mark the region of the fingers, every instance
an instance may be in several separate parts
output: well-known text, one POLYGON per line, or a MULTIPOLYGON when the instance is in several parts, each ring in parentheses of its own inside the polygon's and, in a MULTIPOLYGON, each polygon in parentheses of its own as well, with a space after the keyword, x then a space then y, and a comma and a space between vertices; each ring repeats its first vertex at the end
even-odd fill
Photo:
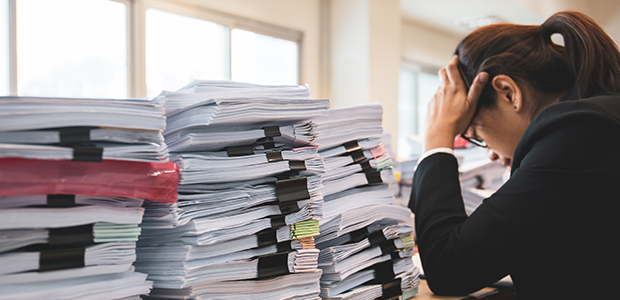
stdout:
POLYGON ((470 89, 467 97, 470 102, 471 105, 475 105, 477 102, 482 93, 483 89, 488 80, 488 73, 484 72, 480 72, 475 78, 470 89))
POLYGON ((453 56, 449 63, 445 68, 447 73, 447 77, 449 78, 450 82, 454 84, 457 88, 461 88, 465 89, 465 85, 464 84, 458 68, 458 56, 454 55, 456 56, 453 56))
POLYGON ((440 81, 443 87, 449 84, 450 82, 448 75, 447 77, 447 72, 445 67, 443 68, 441 68, 438 73, 440 81))

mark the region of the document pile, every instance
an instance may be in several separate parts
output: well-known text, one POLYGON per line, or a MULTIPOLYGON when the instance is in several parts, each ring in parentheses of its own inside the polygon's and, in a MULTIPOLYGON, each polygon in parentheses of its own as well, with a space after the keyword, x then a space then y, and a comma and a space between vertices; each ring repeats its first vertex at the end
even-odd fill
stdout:
POLYGON ((162 116, 164 111, 163 103, 158 101, 46 98, 12 97, 0 97, 0 157, 11 157, 89 161, 100 161, 104 159, 153 162, 164 162, 168 159, 166 146, 163 139, 162 132, 165 127, 165 120, 162 116))
POLYGON ((132 265, 136 258, 136 243, 141 232, 139 225, 142 220, 144 199, 168 202, 176 201, 178 170, 175 164, 168 162, 167 152, 162 133, 165 126, 162 102, 139 100, 97 100, 5 97, 0 100, 0 238, 0 299, 139 299, 141 294, 147 294, 153 283, 146 280, 147 274, 135 272, 132 265))
POLYGON ((395 199, 392 191, 388 190, 388 184, 396 181, 392 168, 392 160, 381 143, 382 129, 382 107, 378 104, 370 104, 361 106, 330 110, 330 116, 313 120, 319 126, 321 133, 317 141, 320 145, 319 152, 324 159, 326 172, 323 176, 324 193, 323 218, 320 222, 320 234, 315 241, 321 251, 319 255, 319 267, 323 270, 320 296, 324 299, 388 299, 401 296, 406 300, 416 294, 419 281, 418 271, 411 259, 414 244, 409 209, 394 204, 395 199))
POLYGON ((153 299, 290 299, 313 299, 318 297, 320 271, 317 266, 318 252, 314 245, 314 237, 319 234, 318 220, 322 217, 323 200, 321 178, 326 169, 314 143, 317 135, 316 126, 309 120, 328 115, 329 99, 309 99, 308 87, 301 86, 262 86, 232 82, 210 81, 196 81, 177 92, 164 92, 158 97, 166 99, 167 128, 164 135, 171 152, 171 160, 180 166, 180 183, 177 203, 146 203, 145 219, 141 226, 143 230, 138 246, 137 270, 149 274, 148 279, 154 281, 154 287, 150 295, 153 299))
POLYGON ((461 190, 465 208, 467 215, 469 215, 481 204, 483 200, 491 196, 508 179, 503 177, 507 174, 507 168, 500 163, 492 161, 488 159, 486 149, 478 148, 471 148, 467 149, 460 149, 455 153, 461 157, 462 162, 459 167, 459 179, 461 183, 461 190))

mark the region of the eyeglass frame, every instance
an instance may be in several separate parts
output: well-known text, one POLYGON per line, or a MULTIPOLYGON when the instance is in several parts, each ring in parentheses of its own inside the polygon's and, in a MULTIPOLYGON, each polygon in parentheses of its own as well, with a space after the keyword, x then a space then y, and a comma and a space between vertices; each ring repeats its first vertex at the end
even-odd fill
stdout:
MULTIPOLYGON (((487 148, 488 146, 486 142, 484 141, 473 138, 468 137, 465 135, 473 122, 473 120, 476 116, 480 109, 480 105, 477 105, 472 118, 468 125, 465 129, 460 135, 460 137, 473 144, 478 147, 487 148)), ((460 63, 457 63, 457 67, 464 83, 466 88, 466 92, 468 93, 470 89, 471 85, 467 79, 463 70, 460 63)))

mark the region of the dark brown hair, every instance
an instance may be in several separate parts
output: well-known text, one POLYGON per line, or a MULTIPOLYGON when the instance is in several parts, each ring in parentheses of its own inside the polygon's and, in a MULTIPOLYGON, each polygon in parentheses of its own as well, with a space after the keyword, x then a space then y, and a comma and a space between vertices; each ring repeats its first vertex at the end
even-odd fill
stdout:
MULTIPOLYGON (((535 107, 532 113, 535 113, 545 104, 543 100, 550 97, 537 97, 543 95, 560 95, 568 90, 574 98, 587 98, 599 93, 620 93, 620 54, 617 46, 596 22, 585 14, 573 11, 565 11, 554 14, 541 25, 532 26, 509 24, 495 24, 480 28, 471 33, 460 42, 455 52, 459 57, 459 67, 465 80, 471 83, 477 73, 484 71, 489 73, 489 83, 494 76, 502 74, 508 75, 520 84, 525 83, 528 88, 533 89, 535 107), (550 40, 553 33, 560 33, 564 40, 564 46, 557 45, 550 40)), ((495 92, 491 85, 487 84, 478 103, 478 107, 491 108, 495 106, 495 92)))

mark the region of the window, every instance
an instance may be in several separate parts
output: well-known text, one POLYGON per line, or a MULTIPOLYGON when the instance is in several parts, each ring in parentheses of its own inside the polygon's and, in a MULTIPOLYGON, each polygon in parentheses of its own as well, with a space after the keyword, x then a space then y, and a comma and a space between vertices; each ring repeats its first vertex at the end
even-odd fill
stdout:
POLYGON ((299 84, 301 32, 231 15, 219 13, 203 7, 170 0, 0 0, 0 95, 109 98, 152 97, 164 90, 176 90, 195 79, 235 80, 263 84, 299 84))
POLYGON ((16 0, 17 67, 17 94, 29 96, 100 97, 121 98, 127 97, 127 9, 125 4, 106 0, 16 0))
MULTIPOLYGON (((5 96, 10 94, 10 61, 9 22, 0 22, 0 96, 5 96)), ((0 20, 9 20, 9 0, 0 0, 0 20)))
MULTIPOLYGON (((191 13, 184 10, 169 12, 150 7, 146 12, 146 71, 147 97, 155 96, 163 90, 175 91, 195 79, 230 80, 262 84, 299 84, 299 46, 298 42, 235 28, 240 23, 236 21, 225 22, 228 26, 209 21, 209 13, 191 13), (194 17, 204 17, 204 19, 194 17)), ((260 32, 265 29, 261 25, 260 32)))
POLYGON ((232 32, 232 80, 236 81, 249 82, 261 84, 298 84, 298 44, 292 41, 285 40, 259 34, 235 28, 232 32))
POLYGON ((175 91, 195 79, 229 79, 228 46, 229 46, 228 37, 229 28, 219 24, 203 20, 170 13, 154 9, 147 9, 146 14, 146 68, 147 96, 155 96, 163 90, 175 91))
POLYGON ((439 78, 431 68, 424 68, 414 66, 401 68, 399 75, 399 111, 398 156, 405 159, 421 154, 422 149, 416 149, 413 144, 412 139, 415 136, 419 136, 423 135, 427 106, 440 85, 439 78))

